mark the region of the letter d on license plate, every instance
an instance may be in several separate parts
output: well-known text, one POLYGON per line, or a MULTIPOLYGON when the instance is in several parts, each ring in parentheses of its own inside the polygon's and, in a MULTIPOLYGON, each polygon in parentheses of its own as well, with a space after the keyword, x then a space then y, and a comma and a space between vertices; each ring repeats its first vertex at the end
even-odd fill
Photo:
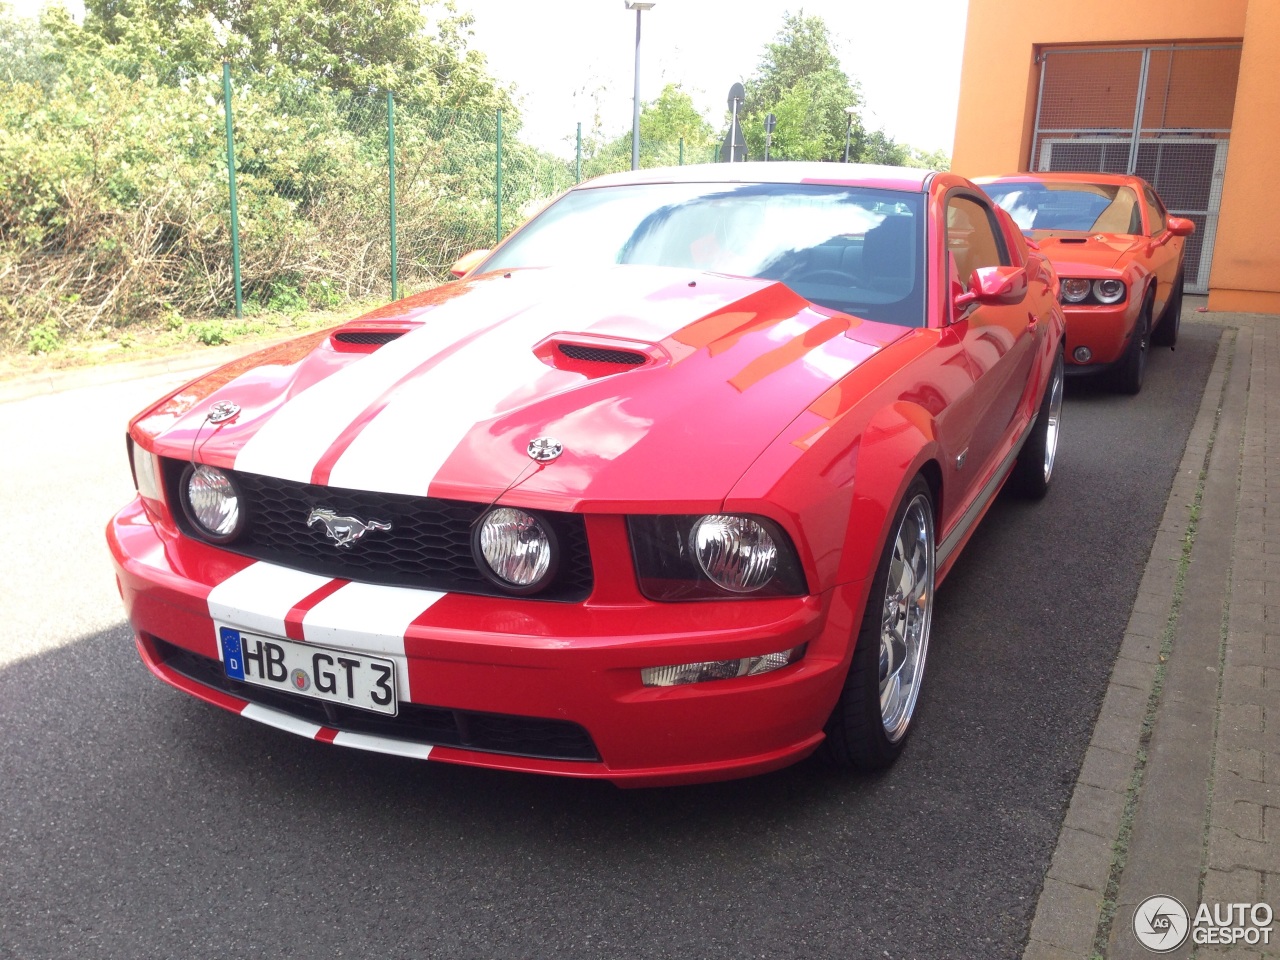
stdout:
POLYGON ((252 684, 394 716, 398 710, 395 663, 390 660, 276 638, 264 637, 245 633, 226 627, 220 627, 219 636, 226 675, 230 678, 252 684))

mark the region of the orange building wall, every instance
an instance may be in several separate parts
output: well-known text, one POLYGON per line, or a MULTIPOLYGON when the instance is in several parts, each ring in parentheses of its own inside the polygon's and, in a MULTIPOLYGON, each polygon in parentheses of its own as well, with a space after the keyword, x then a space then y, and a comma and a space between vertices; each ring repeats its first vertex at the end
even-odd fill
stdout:
POLYGON ((1280 101, 1280 3, 1254 0, 1248 11, 1235 112, 1228 155, 1220 220, 1210 283, 1209 309, 1280 313, 1280 250, 1274 240, 1276 215, 1275 191, 1280 179, 1280 135, 1277 131, 1280 101))
POLYGON ((1040 0, 1032 7, 1017 0, 969 0, 952 169, 966 177, 1027 170, 1034 126, 1039 73, 1035 59, 1040 47, 1067 44, 1089 45, 1201 41, 1244 41, 1229 153, 1210 284, 1210 308, 1280 313, 1280 246, 1256 242, 1267 234, 1263 220, 1274 207, 1272 183, 1280 183, 1280 132, 1274 120, 1280 113, 1280 3, 1268 0, 1213 0, 1209 2, 1154 0, 1040 0))

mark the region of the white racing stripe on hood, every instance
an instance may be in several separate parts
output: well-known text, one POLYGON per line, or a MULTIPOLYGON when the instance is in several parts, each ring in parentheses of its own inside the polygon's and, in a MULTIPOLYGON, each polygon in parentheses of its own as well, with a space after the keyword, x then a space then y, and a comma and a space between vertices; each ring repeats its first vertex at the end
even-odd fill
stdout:
POLYGON ((447 594, 435 591, 351 582, 324 599, 303 616, 303 634, 307 642, 387 657, 396 663, 399 700, 407 701, 412 698, 405 651, 405 635, 409 627, 421 614, 447 594))
MULTIPOLYGON (((285 637, 285 619, 292 608, 308 596, 331 582, 332 578, 290 569, 263 562, 255 562, 213 588, 207 600, 210 617, 215 621, 215 637, 219 625, 272 637, 285 637)), ((217 646, 221 657, 221 643, 217 646)))
POLYGON ((533 353, 535 344, 557 332, 607 333, 658 342, 726 304, 725 294, 675 297, 667 295, 673 284, 683 285, 687 272, 666 268, 620 267, 584 278, 565 271, 545 271, 549 297, 469 343, 393 396, 387 407, 374 416, 333 465, 328 481, 330 486, 425 496, 439 469, 476 425, 503 412, 498 403, 549 372, 533 353))
POLYGON ((548 319, 541 308, 527 312, 477 339, 445 359, 425 375, 406 385, 362 430, 334 464, 329 477, 330 486, 425 496, 436 472, 477 422, 492 416, 498 403, 515 389, 550 371, 532 352, 532 346, 548 333, 548 319))
MULTIPOLYGON (((424 326, 347 365, 288 400, 265 421, 237 455, 235 466, 238 470, 309 483, 313 468, 341 433, 398 380, 481 325, 499 319, 515 293, 509 281, 483 284, 431 310, 424 326)), ((538 284, 542 278, 536 273, 520 276, 520 285, 527 293, 529 284, 538 284)))

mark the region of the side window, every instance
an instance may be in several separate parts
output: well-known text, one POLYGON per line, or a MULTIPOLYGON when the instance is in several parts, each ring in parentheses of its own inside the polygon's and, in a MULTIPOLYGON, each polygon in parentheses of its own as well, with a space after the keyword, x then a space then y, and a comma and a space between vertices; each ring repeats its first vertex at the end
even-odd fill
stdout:
POLYGON ((1151 223, 1150 236, 1157 236, 1166 229, 1166 212, 1162 203, 1150 187, 1145 187, 1144 191, 1151 223))
POLYGON ((961 286, 967 290, 974 270, 981 267, 1009 265, 1010 260, 990 210, 976 200, 962 196, 954 196, 947 201, 947 250, 953 259, 961 286))

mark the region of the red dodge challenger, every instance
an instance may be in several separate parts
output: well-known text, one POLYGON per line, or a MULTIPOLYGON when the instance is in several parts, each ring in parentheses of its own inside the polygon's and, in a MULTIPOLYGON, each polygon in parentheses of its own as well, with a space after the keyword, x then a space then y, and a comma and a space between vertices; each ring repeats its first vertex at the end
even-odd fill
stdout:
POLYGON ((128 448, 138 492, 107 529, 122 594, 144 663, 162 680, 212 704, 302 737, 371 751, 498 769, 607 779, 625 787, 744 777, 788 765, 822 747, 838 765, 866 770, 891 764, 906 742, 924 677, 935 591, 1006 479, 1034 497, 1045 493, 1053 472, 1062 397, 1064 325, 1054 271, 981 191, 956 175, 893 168, 743 163, 604 176, 567 192, 454 282, 221 368, 163 398, 129 423, 128 448))
POLYGON ((1068 374, 1108 372, 1119 391, 1136 395, 1142 387, 1149 345, 1174 346, 1178 335, 1182 302, 1184 238, 1195 230, 1191 220, 1170 216, 1151 186, 1140 177, 1099 173, 1053 173, 1046 171, 975 180, 1007 212, 1053 263, 1061 280, 1061 297, 1067 319, 1066 361, 1068 374))

